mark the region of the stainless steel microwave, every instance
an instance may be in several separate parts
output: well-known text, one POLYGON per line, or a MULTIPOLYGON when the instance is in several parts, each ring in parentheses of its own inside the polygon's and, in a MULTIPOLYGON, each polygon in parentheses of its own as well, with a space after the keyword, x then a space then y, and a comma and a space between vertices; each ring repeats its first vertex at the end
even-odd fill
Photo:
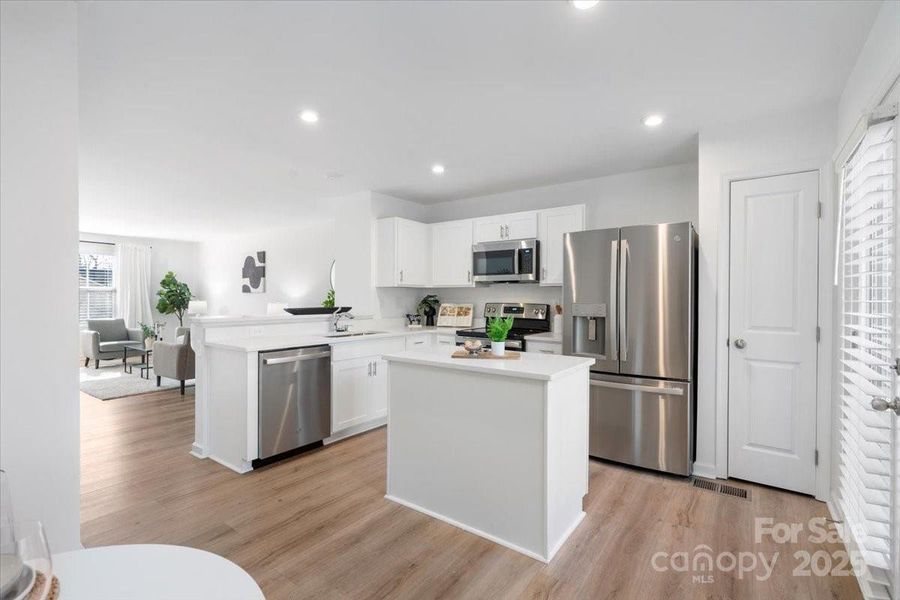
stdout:
POLYGON ((539 241, 535 239, 512 240, 480 243, 473 245, 473 281, 478 282, 489 283, 512 282, 539 282, 540 264, 539 241))

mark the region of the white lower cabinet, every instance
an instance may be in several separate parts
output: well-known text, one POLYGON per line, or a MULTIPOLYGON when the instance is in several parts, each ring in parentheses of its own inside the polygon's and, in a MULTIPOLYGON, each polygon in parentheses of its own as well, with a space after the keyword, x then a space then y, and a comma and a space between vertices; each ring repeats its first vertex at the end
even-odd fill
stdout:
POLYGON ((558 355, 562 354, 562 345, 559 343, 541 342, 527 341, 527 351, 531 352, 549 354, 556 354, 558 355))
POLYGON ((432 348, 432 336, 425 334, 409 336, 407 336, 405 346, 406 350, 421 349, 432 348))
POLYGON ((455 333, 454 335, 437 335, 435 341, 436 347, 443 348, 455 347, 456 343, 455 333))
POLYGON ((369 409, 370 419, 385 417, 387 413, 388 394, 387 377, 387 362, 381 358, 373 359, 373 374, 370 380, 369 409))
POLYGON ((387 411, 387 363, 380 357, 384 354, 403 351, 413 339, 421 338, 427 341, 428 335, 424 333, 420 336, 410 336, 405 341, 402 337, 386 340, 365 340, 335 345, 332 350, 332 435, 356 426, 360 426, 375 420, 385 418, 387 411))
POLYGON ((368 357, 332 362, 332 434, 341 430, 363 423, 369 419, 369 400, 371 384, 372 359, 368 357))

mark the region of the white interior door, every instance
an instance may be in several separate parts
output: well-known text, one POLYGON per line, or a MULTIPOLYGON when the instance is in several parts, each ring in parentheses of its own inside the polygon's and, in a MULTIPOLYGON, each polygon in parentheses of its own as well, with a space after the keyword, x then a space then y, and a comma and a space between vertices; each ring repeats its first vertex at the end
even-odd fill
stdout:
POLYGON ((730 240, 728 468, 729 476, 809 494, 815 493, 817 331, 818 171, 732 182, 730 198, 730 240))

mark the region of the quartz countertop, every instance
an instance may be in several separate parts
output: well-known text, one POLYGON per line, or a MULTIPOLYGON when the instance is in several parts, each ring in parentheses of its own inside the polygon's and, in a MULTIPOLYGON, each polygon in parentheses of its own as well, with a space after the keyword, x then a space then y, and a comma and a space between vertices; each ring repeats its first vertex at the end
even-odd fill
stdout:
POLYGON ((547 381, 556 379, 581 369, 587 370, 596 361, 591 358, 523 352, 518 360, 477 359, 465 358, 452 358, 451 355, 456 349, 437 348, 424 350, 412 350, 384 355, 383 359, 389 362, 404 363, 520 378, 534 379, 547 381))
MULTIPOLYGON (((313 333, 265 335, 252 337, 245 339, 224 340, 204 343, 209 347, 248 352, 254 352, 323 345, 327 345, 410 336, 420 334, 455 335, 457 327, 432 327, 410 328, 404 327, 389 327, 373 328, 377 333, 366 335, 356 335, 329 337, 336 334, 331 333, 311 334, 313 333)), ((365 328, 355 329, 351 327, 351 333, 358 333, 368 330, 365 328)))

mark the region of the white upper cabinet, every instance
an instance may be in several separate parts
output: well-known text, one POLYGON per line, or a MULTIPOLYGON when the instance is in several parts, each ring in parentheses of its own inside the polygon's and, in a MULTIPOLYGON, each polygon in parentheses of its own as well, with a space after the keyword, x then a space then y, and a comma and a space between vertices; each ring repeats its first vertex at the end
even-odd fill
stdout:
POLYGON ((563 237, 565 233, 585 230, 585 205, 575 205, 539 211, 539 234, 541 258, 541 278, 540 282, 542 286, 561 286, 563 282, 563 237))
POLYGON ((429 225, 397 217, 377 220, 376 225, 376 250, 375 286, 380 287, 424 287, 430 285, 431 258, 430 229, 429 225))
POLYGON ((469 287, 474 286, 471 269, 472 265, 473 221, 469 219, 465 220, 438 223, 431 225, 432 261, 432 268, 431 285, 437 287, 469 287))
POLYGON ((474 220, 474 243, 531 238, 537 238, 538 232, 537 212, 525 212, 479 218, 474 220))
POLYGON ((563 237, 565 233, 584 230, 585 224, 585 205, 573 205, 538 211, 531 211, 429 224, 425 224, 398 217, 380 219, 376 223, 375 248, 375 286, 380 287, 474 287, 472 268, 472 245, 483 242, 538 238, 540 242, 541 285, 561 286, 563 281, 563 237))

